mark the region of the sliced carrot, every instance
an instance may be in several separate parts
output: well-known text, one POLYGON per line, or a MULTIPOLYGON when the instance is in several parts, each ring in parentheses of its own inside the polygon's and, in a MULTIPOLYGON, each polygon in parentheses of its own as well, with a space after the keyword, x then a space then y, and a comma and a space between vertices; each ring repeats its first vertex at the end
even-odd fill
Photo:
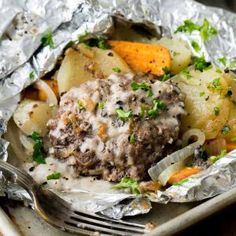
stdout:
POLYGON ((148 44, 136 42, 120 41, 112 41, 112 39, 109 43, 114 51, 123 58, 133 71, 138 72, 142 72, 147 73, 149 72, 155 75, 160 76, 164 74, 163 68, 170 68, 171 64, 171 58, 169 50, 166 48, 156 44, 148 44))
MULTIPOLYGON (((47 83, 53 91, 57 97, 59 97, 58 86, 57 81, 52 79, 48 79, 50 80, 42 80, 47 83)), ((44 101, 46 101, 47 100, 47 96, 44 91, 40 90, 39 91, 39 100, 44 101)))
POLYGON ((192 167, 186 167, 181 170, 178 172, 172 175, 168 181, 169 184, 173 184, 178 182, 194 174, 195 174, 199 173, 202 169, 200 167, 196 166, 192 167))
POLYGON ((236 143, 230 142, 226 144, 226 147, 227 151, 231 151, 235 149, 236 149, 236 143))

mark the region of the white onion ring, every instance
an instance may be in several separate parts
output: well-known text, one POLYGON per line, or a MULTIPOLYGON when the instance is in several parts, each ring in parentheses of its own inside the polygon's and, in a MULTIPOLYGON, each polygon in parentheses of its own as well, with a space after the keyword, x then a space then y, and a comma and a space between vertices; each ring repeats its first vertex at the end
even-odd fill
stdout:
POLYGON ((19 134, 19 139, 21 143, 26 150, 26 153, 27 151, 28 155, 32 155, 33 153, 34 147, 33 149, 34 143, 32 139, 28 137, 20 131, 19 134))
POLYGON ((42 80, 39 80, 34 84, 37 89, 44 91, 47 96, 47 102, 49 105, 53 105, 57 106, 58 103, 57 98, 55 94, 48 84, 42 80))
MULTIPOLYGON (((188 130, 183 136, 186 142, 192 137, 197 137, 197 141, 169 155, 163 159, 154 166, 149 169, 148 171, 149 175, 153 181, 160 181, 160 179, 159 178, 163 171, 165 171, 167 168, 176 163, 181 162, 185 160, 194 153, 194 150, 205 143, 205 136, 203 132, 197 129, 191 129, 193 130, 188 130)), ((165 179, 169 176, 170 178, 170 173, 168 170, 168 176, 166 175, 164 179, 165 179)), ((166 183, 164 180, 162 183, 164 186, 166 183)), ((163 176, 162 174, 162 178, 163 180, 163 176)))
POLYGON ((175 173, 179 171, 183 168, 185 163, 183 162, 185 161, 180 161, 178 162, 173 164, 168 167, 163 171, 162 172, 159 176, 158 179, 163 186, 165 186, 171 176, 175 173))

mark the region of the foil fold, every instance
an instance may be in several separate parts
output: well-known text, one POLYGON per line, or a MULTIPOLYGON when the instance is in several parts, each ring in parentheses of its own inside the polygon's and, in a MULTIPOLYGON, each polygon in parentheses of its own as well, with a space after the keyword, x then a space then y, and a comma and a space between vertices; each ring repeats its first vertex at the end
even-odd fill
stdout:
MULTIPOLYGON (((230 12, 217 8, 207 7, 197 2, 186 0, 135 0, 131 1, 117 0, 77 0, 73 1, 67 0, 33 0, 13 1, 0 0, 1 11, 0 16, 0 135, 6 132, 7 124, 15 109, 20 99, 20 92, 35 81, 39 77, 52 70, 66 46, 72 41, 78 41, 78 36, 87 32, 98 34, 111 33, 115 17, 125 21, 129 24, 135 23, 143 25, 156 35, 171 36, 178 26, 182 24, 184 20, 190 18, 195 22, 201 23, 206 17, 219 33, 207 42, 203 42, 198 33, 190 35, 185 33, 178 33, 177 36, 185 40, 191 48, 191 41, 196 40, 202 47, 201 51, 197 53, 192 49, 194 55, 199 56, 203 54, 217 65, 221 66, 217 58, 227 55, 227 62, 235 59, 236 51, 236 27, 235 23, 236 15, 230 12), (49 31, 53 33, 53 39, 55 47, 40 47, 40 40, 43 34, 49 31), (32 71, 36 72, 34 78, 29 79, 29 75, 32 71)), ((162 203, 173 202, 185 202, 202 200, 219 194, 236 186, 236 150, 229 154, 201 173, 188 179, 188 181, 179 186, 172 186, 163 192, 159 191, 144 198, 114 193, 101 195, 103 201, 98 197, 87 202, 87 206, 93 206, 91 211, 98 212, 118 219, 127 216, 147 213, 151 208, 150 201, 162 203)), ((11 198, 29 201, 29 197, 25 191, 4 180, 4 176, 0 175, 0 194, 6 194, 11 198)), ((6 161, 8 142, 1 138, 0 143, 0 158, 6 161)), ((59 192, 62 196, 69 201, 63 192, 59 192)))

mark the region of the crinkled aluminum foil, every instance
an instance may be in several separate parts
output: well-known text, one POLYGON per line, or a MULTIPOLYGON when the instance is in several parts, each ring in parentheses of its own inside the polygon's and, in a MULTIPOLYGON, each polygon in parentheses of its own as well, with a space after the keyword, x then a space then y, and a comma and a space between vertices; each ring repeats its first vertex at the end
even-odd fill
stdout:
MULTIPOLYGON (((113 16, 143 24, 151 29, 164 35, 170 36, 185 19, 190 18, 200 23, 206 18, 216 27, 219 33, 208 42, 203 42, 198 33, 190 35, 178 32, 178 37, 182 38, 188 42, 190 47, 193 39, 197 41, 202 47, 200 53, 192 52, 197 55, 204 53, 207 58, 217 64, 217 58, 227 55, 228 60, 234 59, 236 52, 236 15, 225 10, 208 7, 190 0, 134 0, 130 1, 120 0, 73 0, 31 0, 13 1, 0 0, 0 121, 0 134, 6 132, 7 123, 17 105, 20 98, 19 93, 26 87, 32 83, 40 76, 53 69, 58 57, 69 42, 74 41, 82 34, 86 32, 101 33, 109 32, 113 24, 113 16), (49 31, 53 31, 54 48, 40 47, 40 40, 43 34, 49 31), (34 70, 36 75, 34 79, 30 79, 29 75, 34 70)), ((199 200, 214 196, 236 186, 236 152, 234 151, 214 164, 213 166, 194 177, 189 178, 189 181, 180 186, 173 186, 162 192, 149 196, 149 200, 165 203, 169 201, 178 202, 186 202, 199 200)), ((126 203, 119 203, 124 197, 119 198, 114 194, 103 198, 103 202, 95 201, 93 210, 100 209, 103 214, 118 218, 128 215, 134 215, 148 212, 151 208, 150 202, 145 198, 136 198, 126 203)), ((0 193, 7 192, 8 196, 15 198, 28 200, 28 195, 14 185, 10 184, 1 177, 0 193)), ((0 158, 7 160, 7 142, 2 139, 0 143, 0 158)))

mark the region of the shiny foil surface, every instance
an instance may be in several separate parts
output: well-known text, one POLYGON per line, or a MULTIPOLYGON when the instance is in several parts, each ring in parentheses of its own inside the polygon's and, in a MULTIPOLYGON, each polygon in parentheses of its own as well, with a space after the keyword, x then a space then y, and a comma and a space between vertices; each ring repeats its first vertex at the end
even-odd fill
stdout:
MULTIPOLYGON (((178 33, 177 36, 187 41, 191 48, 191 40, 197 41, 201 47, 201 51, 197 53, 193 50, 193 54, 197 56, 204 54, 206 58, 219 66, 217 58, 226 56, 228 62, 235 59, 236 51, 236 14, 217 8, 207 7, 193 1, 185 0, 181 1, 176 0, 47 0, 0 0, 0 123, 0 136, 6 132, 7 124, 13 113, 20 99, 20 92, 40 77, 53 69, 58 58, 62 53, 65 47, 72 41, 78 40, 78 36, 88 32, 96 34, 110 33, 114 24, 114 17, 131 23, 141 23, 157 35, 166 36, 171 36, 178 26, 182 24, 185 19, 190 19, 201 24, 205 17, 219 31, 209 42, 203 42, 198 32, 194 32, 194 34, 178 33), (41 47, 41 38, 47 32, 53 32, 53 39, 55 47, 41 47), (29 75, 34 70, 35 77, 30 79, 29 75)), ((172 202, 185 202, 202 200, 224 192, 236 186, 236 151, 233 151, 204 171, 188 179, 188 181, 178 186, 173 185, 163 192, 159 191, 155 194, 141 197, 125 193, 110 193, 96 194, 96 192, 73 191, 66 194, 62 192, 58 193, 63 198, 74 203, 77 209, 98 212, 119 219, 125 216, 147 213, 151 208, 151 201, 162 203, 172 202), (83 198, 88 200, 79 202, 83 198)), ((7 181, 1 174, 0 193, 14 199, 30 201, 29 195, 16 185, 7 181)), ((3 160, 7 160, 7 150, 8 142, 1 138, 0 143, 0 156, 3 160)))

